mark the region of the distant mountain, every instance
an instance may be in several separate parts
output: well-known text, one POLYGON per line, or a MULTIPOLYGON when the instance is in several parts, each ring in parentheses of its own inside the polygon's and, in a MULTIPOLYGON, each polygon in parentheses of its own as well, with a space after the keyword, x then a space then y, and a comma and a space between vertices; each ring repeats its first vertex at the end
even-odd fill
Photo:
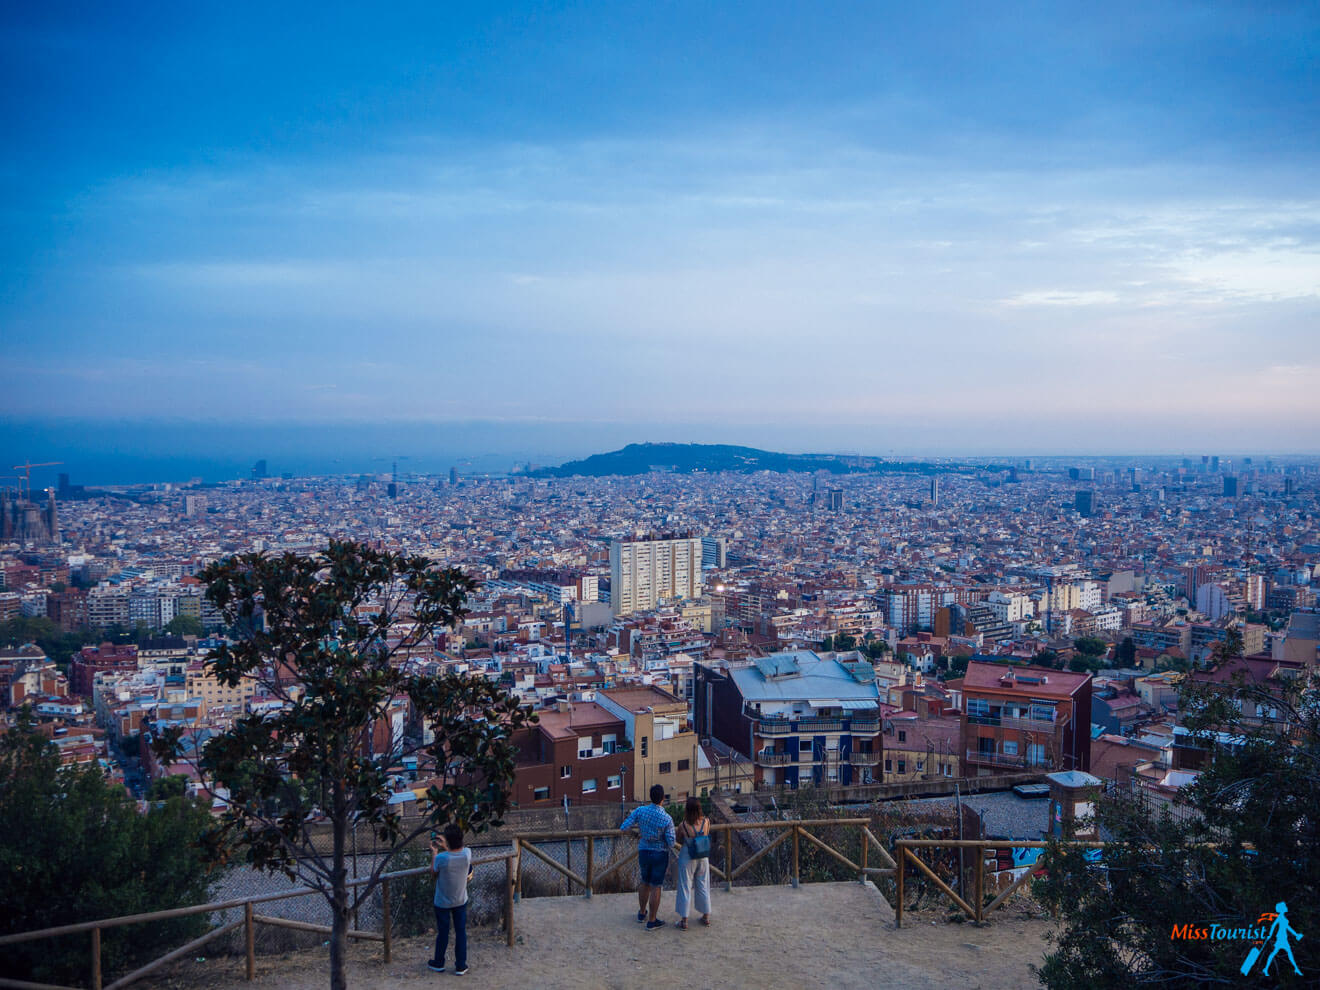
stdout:
POLYGON ((830 454, 787 454, 740 446, 712 444, 643 443, 629 445, 619 450, 595 455, 557 467, 543 468, 531 473, 539 477, 634 475, 655 471, 666 471, 675 473, 720 472, 750 473, 757 471, 788 472, 807 472, 824 471, 836 474, 890 472, 933 473, 940 469, 925 462, 895 462, 873 457, 830 454))

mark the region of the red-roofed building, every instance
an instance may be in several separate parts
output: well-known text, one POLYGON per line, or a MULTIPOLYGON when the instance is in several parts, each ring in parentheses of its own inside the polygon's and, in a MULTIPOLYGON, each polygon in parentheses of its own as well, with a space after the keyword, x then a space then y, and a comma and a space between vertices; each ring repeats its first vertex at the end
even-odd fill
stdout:
POLYGON ((1092 680, 1090 675, 1031 666, 1014 666, 971 661, 963 680, 962 755, 964 776, 978 776, 1024 768, 1089 771, 1092 680))

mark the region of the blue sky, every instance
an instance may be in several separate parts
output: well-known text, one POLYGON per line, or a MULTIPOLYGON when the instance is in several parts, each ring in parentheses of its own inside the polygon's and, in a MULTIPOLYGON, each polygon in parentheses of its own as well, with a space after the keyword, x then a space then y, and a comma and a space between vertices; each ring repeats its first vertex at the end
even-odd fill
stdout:
POLYGON ((1313 3, 693 4, 390 5, 8 4, 0 17, 1 326, 0 413, 10 422, 99 418, 264 423, 488 421, 557 434, 565 453, 610 437, 731 441, 800 448, 1057 450, 1320 449, 1320 79, 1320 8, 1313 3))

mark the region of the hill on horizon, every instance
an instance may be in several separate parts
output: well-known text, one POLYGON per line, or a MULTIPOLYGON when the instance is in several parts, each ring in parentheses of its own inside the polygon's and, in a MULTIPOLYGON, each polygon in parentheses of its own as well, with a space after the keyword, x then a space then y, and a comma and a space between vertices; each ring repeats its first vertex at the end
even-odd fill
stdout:
POLYGON ((657 470, 675 473, 722 472, 750 473, 763 470, 782 473, 825 471, 834 474, 897 472, 935 473, 941 469, 927 462, 897 462, 870 456, 832 454, 789 454, 736 445, 658 442, 629 444, 623 448, 531 472, 536 477, 635 475, 657 470))

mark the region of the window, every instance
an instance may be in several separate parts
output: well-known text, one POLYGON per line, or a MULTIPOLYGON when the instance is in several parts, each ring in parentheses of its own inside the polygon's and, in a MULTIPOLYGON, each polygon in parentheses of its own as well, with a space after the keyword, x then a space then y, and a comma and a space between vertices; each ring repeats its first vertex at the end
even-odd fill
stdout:
POLYGON ((648 737, 644 735, 641 739, 640 751, 641 757, 646 758, 648 754, 648 737))
POLYGON ((665 774, 672 772, 672 763, 668 761, 664 762, 661 762, 658 767, 658 773, 665 774))
POLYGON ((917 760, 915 766, 915 770, 918 774, 924 772, 924 760, 917 760))
POLYGON ((897 774, 902 775, 906 773, 906 760, 899 760, 897 764, 897 774))
POLYGON ((892 772, 892 762, 889 758, 884 761, 884 768, 886 773, 892 772))
POLYGON ((968 716, 978 716, 987 717, 989 714, 989 702, 985 699, 967 699, 966 706, 968 716))
POLYGON ((585 794, 594 793, 597 789, 597 782, 595 778, 584 780, 582 787, 582 793, 585 794))
POLYGON ((1046 764, 1045 746, 1041 744, 1030 744, 1028 747, 1028 761, 1030 765, 1037 766, 1046 764))
POLYGON ((944 767, 944 775, 947 777, 952 777, 953 775, 952 764, 946 764, 944 767))
POLYGON ((612 775, 607 777, 607 789, 617 789, 621 787, 621 775, 612 775))
POLYGON ((898 730, 897 734, 899 742, 906 742, 906 730, 898 730))
POLYGON ((534 789, 533 794, 533 800, 548 800, 550 796, 550 787, 539 787, 534 789))
POLYGON ((1003 742, 1003 754, 1011 756, 1017 755, 1018 751, 1018 743, 1015 741, 1009 741, 1007 740, 1003 742))
POLYGON ((571 778, 572 770, 571 765, 565 765, 560 768, 560 775, 561 779, 571 778))
POLYGON ((799 739, 799 752, 811 752, 812 748, 812 742, 808 739, 799 739))
POLYGON ((678 761, 677 768, 680 772, 690 770, 690 760, 684 759, 678 761))

